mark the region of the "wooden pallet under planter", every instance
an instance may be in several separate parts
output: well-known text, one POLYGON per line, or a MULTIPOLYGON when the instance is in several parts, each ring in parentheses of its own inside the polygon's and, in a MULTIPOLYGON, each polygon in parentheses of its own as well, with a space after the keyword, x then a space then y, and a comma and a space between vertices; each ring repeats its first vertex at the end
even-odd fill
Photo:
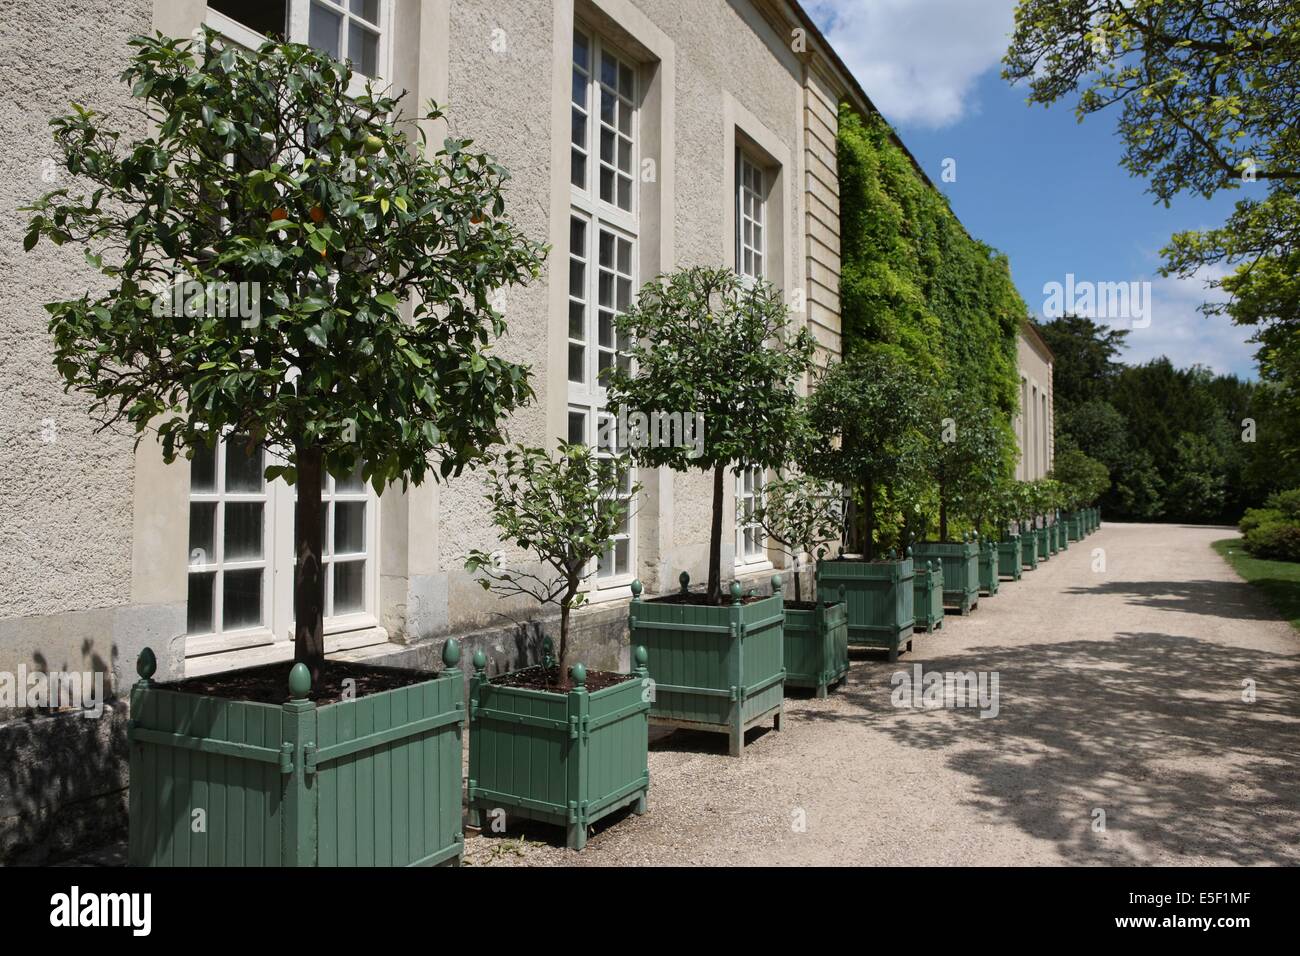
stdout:
POLYGON ((151 650, 142 651, 137 667, 140 678, 131 691, 128 863, 134 866, 374 866, 458 865, 463 851, 461 768, 464 686, 457 643, 450 639, 443 648, 444 672, 428 681, 319 706, 309 700, 310 674, 301 663, 289 674, 290 701, 278 705, 178 692, 151 681, 157 662, 151 650), (193 826, 197 809, 204 812, 201 833, 193 826))
POLYGON ((1023 572, 1021 549, 1022 538, 1018 535, 1014 535, 1010 539, 999 542, 997 546, 998 556, 998 571, 1000 576, 1016 581, 1021 579, 1023 572))
POLYGON ((826 697, 830 686, 842 680, 849 671, 848 646, 848 617, 847 604, 843 602, 826 603, 818 602, 813 610, 785 605, 784 644, 785 687, 814 688, 818 698, 826 697))
POLYGON ((943 589, 943 571, 936 562, 920 562, 919 567, 914 559, 915 574, 914 579, 914 604, 916 615, 916 626, 930 633, 942 627, 944 618, 943 589))
POLYGON ((979 585, 982 594, 989 596, 997 595, 1000 583, 999 568, 999 555, 997 546, 989 540, 983 540, 980 544, 980 550, 978 559, 979 567, 979 585))
MULTIPOLYGON (((772 596, 744 602, 739 582, 730 585, 730 603, 719 606, 681 603, 667 599, 642 600, 642 583, 634 580, 629 611, 630 642, 646 647, 655 682, 649 721, 655 725, 728 734, 730 755, 741 755, 745 731, 772 718, 774 730, 781 730, 785 675, 783 626, 785 617, 780 576, 772 576, 772 596)), ((689 575, 684 571, 680 577, 683 594, 689 590, 689 575)))
POLYGON ((942 566, 944 577, 944 592, 943 599, 946 606, 958 608, 961 614, 966 615, 979 604, 979 587, 978 544, 974 541, 958 542, 921 542, 913 545, 913 553, 919 559, 936 561, 942 566))
POLYGON ((580 851, 585 845, 589 825, 629 805, 637 815, 645 813, 649 781, 648 761, 648 723, 651 693, 646 648, 635 647, 631 679, 591 692, 586 691, 587 669, 579 662, 569 672, 575 686, 569 692, 553 692, 496 684, 485 674, 486 658, 481 650, 475 653, 470 681, 470 739, 468 797, 470 825, 482 827, 484 816, 503 809, 507 819, 519 817, 565 827, 567 848, 580 851))
POLYGON ((837 594, 848 606, 848 642, 850 646, 882 648, 888 651, 890 661, 896 660, 901 648, 911 651, 915 620, 914 569, 912 559, 875 561, 841 557, 831 560, 818 562, 816 574, 818 594, 837 594))

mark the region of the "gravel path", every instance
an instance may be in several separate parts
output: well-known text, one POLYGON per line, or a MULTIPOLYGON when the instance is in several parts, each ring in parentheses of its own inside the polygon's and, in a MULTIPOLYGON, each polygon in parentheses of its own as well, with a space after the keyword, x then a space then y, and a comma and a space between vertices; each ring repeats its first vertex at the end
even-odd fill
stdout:
POLYGON ((560 830, 536 825, 499 835, 467 835, 467 865, 810 864, 1300 864, 1300 638, 1209 547, 1230 529, 1110 524, 987 599, 967 618, 950 617, 935 635, 918 635, 914 651, 892 666, 880 655, 856 651, 848 682, 826 700, 787 699, 783 732, 751 731, 743 758, 726 757, 724 737, 683 732, 652 736, 650 810, 644 818, 621 814, 599 824, 582 854, 565 851, 560 830), (1000 712, 984 720, 977 709, 894 708, 890 675, 916 664, 925 670, 997 672, 1000 712), (1096 548, 1105 549, 1106 571, 1091 570, 1096 548), (1256 700, 1243 702, 1244 680, 1255 682, 1256 700))

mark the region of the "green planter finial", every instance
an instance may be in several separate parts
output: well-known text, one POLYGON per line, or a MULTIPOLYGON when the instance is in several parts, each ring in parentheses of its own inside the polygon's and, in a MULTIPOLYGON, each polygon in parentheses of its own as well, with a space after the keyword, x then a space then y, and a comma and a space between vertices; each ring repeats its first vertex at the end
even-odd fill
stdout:
POLYGON ((570 669, 570 674, 576 687, 584 687, 587 677, 587 672, 584 664, 577 662, 570 669))
POLYGON ((442 658, 444 665, 448 668, 455 668, 461 659, 461 651, 459 643, 455 638, 450 638, 444 645, 442 652, 442 658))
POLYGON ((301 700, 306 698, 310 692, 312 684, 310 671, 303 662, 297 662, 290 671, 288 684, 291 697, 295 700, 301 700))
POLYGON ((783 586, 782 577, 778 574, 774 574, 771 578, 771 585, 773 593, 777 594, 781 593, 783 586))
POLYGON ((645 668, 648 663, 648 653, 644 645, 637 645, 632 653, 636 668, 645 668))
POLYGON ((686 594, 689 590, 690 574, 684 570, 679 574, 679 581, 681 589, 681 593, 686 594))
POLYGON ((137 660, 137 673, 142 680, 149 681, 156 672, 157 664, 156 657, 151 648, 145 647, 140 653, 137 660))
POLYGON ((742 593, 742 587, 738 581, 733 581, 729 590, 733 605, 737 605, 741 603, 742 593))
POLYGON ((487 661, 486 656, 483 650, 480 648, 475 651, 472 659, 472 663, 476 671, 480 673, 485 669, 487 661))
POLYGON ((631 590, 634 600, 640 600, 643 589, 643 584, 639 579, 635 579, 631 584, 631 590))

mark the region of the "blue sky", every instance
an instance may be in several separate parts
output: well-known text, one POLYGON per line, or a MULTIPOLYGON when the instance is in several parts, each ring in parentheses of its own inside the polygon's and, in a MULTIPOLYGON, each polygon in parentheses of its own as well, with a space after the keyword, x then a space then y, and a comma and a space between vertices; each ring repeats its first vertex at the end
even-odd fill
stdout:
MULTIPOLYGON (((1163 279, 1157 274, 1159 251, 1175 231, 1219 225, 1243 191, 1210 200, 1184 196, 1169 209, 1154 203, 1144 184, 1119 167, 1123 147, 1115 134, 1116 115, 1102 113, 1077 123, 1071 100, 1048 108, 1026 106, 1027 90, 1003 82, 998 73, 1013 19, 1014 0, 810 0, 805 5, 933 181, 950 196, 953 208, 971 234, 1008 254, 1016 282, 1032 313, 1043 314, 1046 283, 1065 283, 1069 273, 1079 282, 1151 282, 1150 325, 1130 331, 1124 361, 1141 362, 1163 354, 1182 367, 1195 363, 1253 378, 1256 373, 1249 333, 1222 317, 1208 318, 1196 310, 1207 294, 1202 279, 1163 279), (943 182, 945 160, 955 160, 956 182, 943 182)), ((1109 323, 1128 328, 1132 322, 1117 318, 1109 323)))

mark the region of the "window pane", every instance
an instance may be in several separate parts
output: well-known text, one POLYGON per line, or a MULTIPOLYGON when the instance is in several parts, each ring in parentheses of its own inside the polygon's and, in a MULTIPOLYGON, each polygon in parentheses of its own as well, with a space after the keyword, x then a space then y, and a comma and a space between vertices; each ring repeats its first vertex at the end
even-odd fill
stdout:
POLYGON ((602 168, 600 174, 600 198, 604 201, 610 203, 614 203, 614 173, 612 169, 606 168, 602 168))
POLYGON ((586 160, 586 156, 576 148, 571 150, 571 182, 573 186, 583 190, 587 189, 586 160))
POLYGON ((613 164, 614 160, 615 140, 615 135, 613 131, 608 129, 602 128, 600 142, 600 157, 602 162, 613 164))
POLYGON ((335 516, 334 539, 334 554, 359 554, 365 552, 365 520, 366 502, 336 502, 334 506, 335 516))
POLYGON ((335 480, 335 493, 357 494, 364 493, 366 489, 366 484, 362 477, 362 468, 359 463, 350 473, 335 480))
POLYGON ((587 444, 586 429, 586 415, 582 412, 569 411, 568 416, 568 428, 567 441, 571 444, 587 444))
POLYGON ((211 493, 216 491, 216 477, 215 450, 201 445, 194 450, 194 454, 191 464, 191 493, 211 493))
POLYGON ((614 343, 613 328, 613 313, 601 309, 599 316, 599 344, 604 348, 613 348, 614 343))
POLYGON ((354 70, 374 79, 378 74, 378 34, 352 21, 349 26, 347 51, 354 70))
POLYGON ((615 126, 615 121, 617 106, 617 96, 606 89, 602 89, 601 94, 601 122, 611 127, 615 126))
POLYGON ((208 7, 255 31, 269 36, 274 35, 282 38, 287 35, 287 22, 288 0, 208 0, 208 7))
POLYGON ((616 541, 615 546, 615 573, 620 574, 625 574, 630 572, 630 544, 629 540, 624 538, 616 541))
MULTIPOLYGON (((575 68, 572 73, 572 92, 571 96, 572 102, 583 110, 587 109, 589 84, 587 76, 580 70, 575 68)), ((579 114, 575 111, 575 115, 584 115, 579 114)))
POLYGON ((351 0, 350 9, 353 14, 360 16, 374 24, 378 25, 379 7, 379 0, 351 0))
POLYGON ((586 144, 586 134, 587 116, 576 108, 571 110, 571 140, 574 145, 585 148, 586 144))
POLYGON ((590 57, 588 41, 585 35, 575 31, 574 38, 574 62, 584 70, 589 70, 590 66, 590 57))
POLYGON ((247 503, 228 503, 224 507, 223 560, 232 561, 258 559, 263 556, 263 504, 259 502, 247 503))
POLYGON ((364 590, 364 579, 365 561, 345 561, 333 563, 333 614, 338 615, 359 612, 365 610, 364 590))
POLYGON ((263 489, 263 477, 262 450, 255 446, 250 453, 246 436, 232 436, 225 441, 225 490, 229 493, 260 493, 263 489))
POLYGON ((620 177, 618 184, 618 206, 622 209, 630 211, 632 207, 632 182, 630 178, 626 177, 620 177))
POLYGON ((586 282, 585 265, 582 261, 571 259, 569 271, 569 294, 573 299, 586 299, 586 292, 585 288, 586 282))
POLYGON ((603 84, 612 88, 616 88, 617 82, 617 69, 618 65, 616 59, 606 51, 602 56, 600 79, 603 84))
POLYGON ((631 144, 630 140, 620 137, 618 145, 618 166, 621 171, 626 172, 631 172, 631 144))
POLYGON ((598 303, 600 306, 609 307, 614 304, 613 291, 613 274, 609 272, 602 270, 599 275, 598 288, 598 303))
POLYGON ((586 225, 585 221, 576 217, 571 217, 570 236, 570 253, 575 256, 586 257, 586 225))
POLYGON ((569 344, 569 359, 568 378, 570 382, 581 383, 585 381, 585 346, 569 344))
POLYGON ((212 632, 214 627, 213 613, 214 607, 213 595, 216 572, 191 573, 188 577, 187 615, 187 634, 204 634, 212 632))
POLYGON ((191 502, 190 507, 189 534, 189 564, 194 565, 207 565, 215 562, 215 524, 217 504, 213 502, 191 502))
POLYGON ((235 629, 261 625, 262 585, 263 573, 261 569, 225 571, 222 603, 223 629, 227 631, 235 629))
POLYGON ((631 137, 632 125, 633 109, 625 103, 620 105, 618 113, 618 128, 621 134, 631 137))
POLYGON ((337 59, 340 54, 340 40, 341 15, 317 4, 312 4, 310 9, 308 45, 322 51, 337 59))
POLYGON ((615 244, 616 237, 611 232, 601 232, 600 236, 599 251, 599 264, 602 268, 611 269, 614 267, 615 244))
POLYGON ((622 96, 629 100, 633 98, 634 76, 632 69, 625 65, 620 65, 619 74, 619 91, 622 96))
POLYGON ((619 272, 625 275, 630 275, 632 270, 631 266, 632 252, 632 246, 631 242, 625 239, 619 239, 618 244, 618 263, 617 267, 619 272))
POLYGON ((569 337, 574 339, 583 340, 585 336, 585 304, 569 301, 569 337))

